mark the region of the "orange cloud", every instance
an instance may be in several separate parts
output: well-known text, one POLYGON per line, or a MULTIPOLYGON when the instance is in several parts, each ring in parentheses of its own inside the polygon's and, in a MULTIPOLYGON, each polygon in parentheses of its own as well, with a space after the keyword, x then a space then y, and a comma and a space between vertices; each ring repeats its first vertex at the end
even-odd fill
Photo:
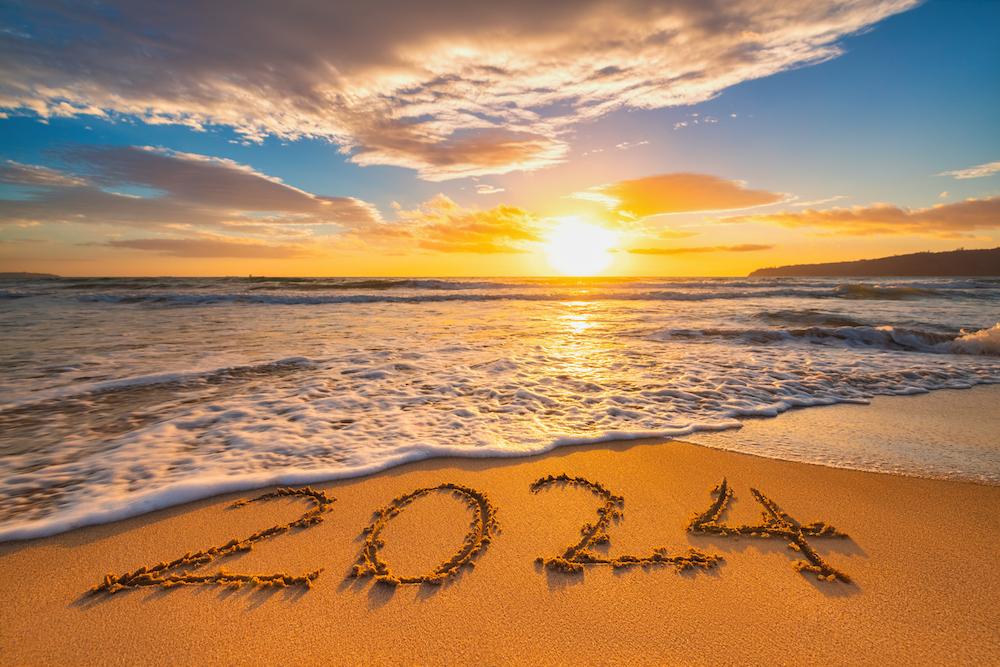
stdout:
POLYGON ((502 205, 486 210, 462 207, 444 195, 440 194, 415 209, 399 212, 399 222, 378 226, 405 230, 406 235, 421 248, 435 252, 488 254, 525 252, 524 244, 542 240, 534 216, 517 207, 502 205))
POLYGON ((301 0, 292 11, 284 4, 217 0, 209 7, 197 0, 108 0, 98 3, 21 2, 17 30, 0 30, 0 48, 6 59, 0 87, 0 110, 44 117, 121 114, 150 123, 176 123, 198 128, 214 125, 229 126, 249 140, 319 138, 333 142, 359 164, 388 164, 417 169, 424 178, 438 179, 543 167, 565 159, 568 130, 620 108, 650 109, 699 103, 734 85, 840 55, 840 39, 918 4, 919 0, 790 0, 778 3, 755 0, 645 2, 636 0, 513 0, 503 3, 427 0, 415 8, 402 0, 368 3, 301 0))
POLYGON ((700 253, 725 252, 748 252, 768 250, 774 248, 774 245, 752 244, 737 244, 739 245, 662 248, 653 247, 649 248, 634 248, 627 251, 633 254, 648 255, 670 255, 700 253))
POLYGON ((604 185, 572 195, 577 198, 597 201, 627 219, 639 219, 662 214, 740 209, 776 203, 787 200, 787 195, 761 190, 748 189, 743 182, 723 179, 712 175, 688 173, 675 173, 658 175, 604 185))
POLYGON ((870 235, 907 234, 954 237, 985 229, 1000 229, 1000 197, 989 197, 914 209, 888 204, 875 204, 867 206, 841 207, 819 210, 812 209, 723 218, 723 222, 756 222, 777 224, 788 227, 813 227, 827 229, 839 234, 856 235, 870 235))

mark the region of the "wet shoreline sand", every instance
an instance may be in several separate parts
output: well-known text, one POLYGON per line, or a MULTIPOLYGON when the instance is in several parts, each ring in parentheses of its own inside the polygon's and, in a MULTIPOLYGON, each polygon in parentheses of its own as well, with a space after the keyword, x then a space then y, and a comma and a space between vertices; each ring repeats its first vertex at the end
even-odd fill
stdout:
MULTIPOLYGON (((305 574, 323 568, 311 589, 198 586, 85 595, 107 572, 120 573, 228 542, 296 519, 312 507, 300 497, 285 497, 231 509, 232 502, 268 491, 224 495, 111 524, 86 528, 44 539, 0 544, 0 664, 466 663, 621 663, 726 664, 989 663, 1000 657, 999 577, 992 563, 1000 549, 1000 486, 862 472, 768 459, 680 442, 637 441, 561 448, 542 456, 520 459, 435 459, 405 465, 372 476, 313 486, 335 499, 318 523, 259 540, 252 549, 210 562, 196 572, 305 574), (365 545, 364 530, 377 510, 404 493, 449 482, 484 493, 495 510, 499 530, 473 561, 442 584, 389 585, 349 576, 365 545), (800 556, 781 539, 692 534, 687 523, 713 503, 711 492, 725 477, 736 495, 724 523, 759 522, 761 507, 750 492, 753 486, 802 524, 822 521, 850 535, 848 539, 809 537, 808 541, 827 563, 850 576, 852 583, 822 581, 793 567, 800 556), (623 518, 608 527, 610 543, 593 551, 609 556, 686 553, 689 548, 724 557, 718 567, 677 572, 670 564, 618 569, 595 563, 574 574, 545 568, 534 559, 558 556, 580 539, 582 525, 595 522, 602 499, 584 487, 559 484, 533 492, 529 486, 541 477, 564 473, 598 483, 623 499, 623 518)), ((379 557, 401 575, 428 573, 460 549, 476 510, 464 501, 436 491, 416 499, 383 526, 379 557)), ((881 414, 870 406, 838 406, 789 413, 822 424, 832 410, 850 411, 850 438, 865 437, 864 416, 881 414)), ((902 414, 920 415, 941 405, 934 395, 884 399, 902 414)), ((997 391, 968 392, 987 418, 995 413, 997 391)), ((956 442, 961 441, 961 423, 954 424, 956 442)))

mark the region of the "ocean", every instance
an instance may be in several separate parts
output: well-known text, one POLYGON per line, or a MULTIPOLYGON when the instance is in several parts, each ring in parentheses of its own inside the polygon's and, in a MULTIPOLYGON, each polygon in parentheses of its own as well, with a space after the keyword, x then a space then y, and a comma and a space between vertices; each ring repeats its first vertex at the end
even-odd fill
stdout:
MULTIPOLYGON (((226 492, 274 484, 308 483, 366 474, 413 460, 437 456, 502 457, 542 452, 560 445, 740 428, 740 417, 777 415, 785 410, 1000 382, 1000 279, 592 279, 65 278, 3 281, 0 291, 0 540, 45 535, 226 492)), ((919 475, 1000 484, 999 451, 972 452, 956 465, 953 458, 895 442, 891 458, 873 442, 864 469, 887 470, 889 459, 904 456, 919 475)), ((851 459, 831 460, 827 452, 822 463, 856 468, 851 459)), ((818 462, 804 445, 796 459, 818 462)), ((757 442, 752 453, 779 456, 757 442)))

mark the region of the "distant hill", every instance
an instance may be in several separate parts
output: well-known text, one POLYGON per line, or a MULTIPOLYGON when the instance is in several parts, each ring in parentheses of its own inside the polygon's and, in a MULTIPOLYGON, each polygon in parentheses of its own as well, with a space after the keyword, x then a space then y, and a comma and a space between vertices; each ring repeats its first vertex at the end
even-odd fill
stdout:
POLYGON ((0 280, 19 280, 30 279, 53 278, 59 278, 60 276, 54 274, 25 272, 0 272, 0 280))
POLYGON ((907 277, 926 276, 931 277, 954 276, 1000 276, 1000 247, 992 249, 978 250, 959 250, 943 252, 925 252, 863 260, 815 264, 792 265, 759 269, 752 272, 749 277, 807 277, 811 276, 848 277, 907 277))

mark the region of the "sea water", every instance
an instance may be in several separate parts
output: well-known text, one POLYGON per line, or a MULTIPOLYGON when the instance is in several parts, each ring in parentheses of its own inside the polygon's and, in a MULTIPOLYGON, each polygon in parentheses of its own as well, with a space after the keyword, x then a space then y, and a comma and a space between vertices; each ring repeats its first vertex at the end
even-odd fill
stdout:
MULTIPOLYGON (((1000 382, 1000 279, 428 279, 106 278, 3 281, 0 289, 0 539, 36 536, 119 518, 221 492, 272 484, 306 483, 359 475, 432 456, 513 456, 542 452, 559 445, 739 428, 744 416, 772 416, 796 408, 1000 382)), ((916 474, 1000 483, 997 452, 970 453, 957 468, 952 458, 900 443, 892 458, 904 457, 916 474)), ((815 457, 804 443, 791 459, 857 467, 856 458, 815 457)), ((757 442, 753 453, 789 458, 789 452, 757 442)), ((864 468, 890 469, 873 446, 864 468)))

